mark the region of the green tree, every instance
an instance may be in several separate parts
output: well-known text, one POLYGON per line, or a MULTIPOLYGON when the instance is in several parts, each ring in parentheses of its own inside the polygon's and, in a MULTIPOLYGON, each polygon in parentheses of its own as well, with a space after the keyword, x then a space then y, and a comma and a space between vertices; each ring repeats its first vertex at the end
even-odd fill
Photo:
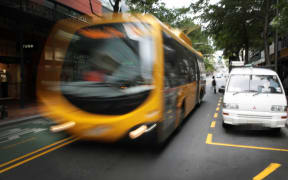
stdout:
MULTIPOLYGON (((132 13, 148 13, 153 15, 161 21, 166 24, 174 28, 181 29, 190 39, 194 48, 199 51, 203 54, 213 54, 215 50, 214 50, 213 46, 209 44, 209 34, 205 33, 202 28, 198 25, 194 23, 194 19, 189 16, 191 12, 191 7, 184 8, 180 8, 172 9, 166 8, 165 4, 157 0, 148 0, 144 1, 134 0, 128 0, 128 4, 130 8, 132 13)), ((207 57, 204 61, 206 68, 210 73, 214 71, 213 63, 211 63, 207 57)))
POLYGON ((286 0, 278 0, 278 4, 277 4, 276 8, 278 8, 279 12, 280 13, 276 15, 272 22, 272 25, 275 30, 277 28, 279 31, 280 35, 286 35, 288 27, 288 1, 286 0))
POLYGON ((161 21, 166 24, 174 28, 182 29, 184 33, 187 33, 187 36, 191 39, 193 47, 204 54, 210 54, 214 53, 214 49, 209 43, 209 35, 202 30, 201 26, 195 24, 193 19, 189 16, 191 12, 191 7, 184 8, 180 8, 172 9, 166 8, 164 3, 159 2, 159 0, 148 0, 144 1, 134 0, 128 0, 128 4, 132 12, 143 13, 149 13, 155 16, 161 21))
POLYGON ((270 63, 269 54, 269 42, 271 41, 269 38, 269 23, 274 14, 275 8, 272 6, 276 4, 274 0, 237 0, 239 1, 231 0, 220 0, 220 2, 216 4, 212 5, 209 4, 209 0, 198 0, 197 2, 191 5, 195 10, 203 12, 200 17, 204 23, 208 23, 207 32, 214 38, 216 47, 224 50, 225 57, 234 56, 239 57, 241 51, 244 50, 245 52, 245 62, 248 63, 248 55, 249 51, 261 49, 265 49, 266 58, 265 58, 268 64, 270 63))
POLYGON ((206 57, 205 56, 204 61, 206 72, 211 73, 213 73, 215 70, 215 68, 213 64, 210 60, 210 59, 206 57))

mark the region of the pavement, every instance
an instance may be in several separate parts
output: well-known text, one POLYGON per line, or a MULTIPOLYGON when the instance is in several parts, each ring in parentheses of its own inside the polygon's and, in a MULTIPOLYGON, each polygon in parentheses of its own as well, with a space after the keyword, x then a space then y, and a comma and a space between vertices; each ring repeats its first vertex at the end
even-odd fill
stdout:
POLYGON ((63 132, 57 133, 49 133, 49 127, 54 123, 42 117, 32 120, 0 127, 0 179, 11 180, 19 179, 64 180, 77 180, 81 179, 90 180, 100 179, 111 180, 133 179, 168 180, 180 179, 187 180, 195 179, 212 180, 218 179, 225 180, 244 180, 248 179, 259 180, 263 179, 268 180, 288 180, 288 131, 285 127, 279 133, 264 129, 243 127, 228 129, 222 129, 221 105, 222 101, 221 94, 213 94, 209 86, 206 95, 202 104, 189 115, 180 131, 172 135, 165 147, 159 150, 152 147, 148 144, 139 142, 125 142, 110 144, 105 144, 92 141, 84 141, 63 132))
POLYGON ((33 120, 33 119, 41 117, 41 113, 43 113, 44 112, 40 112, 40 105, 36 103, 30 103, 26 104, 23 108, 21 106, 20 108, 19 102, 15 101, 9 101, 11 102, 6 102, 4 103, 6 107, 7 106, 8 113, 8 117, 3 118, 5 119, 0 119, 0 126, 4 126, 8 125, 25 121, 33 120))

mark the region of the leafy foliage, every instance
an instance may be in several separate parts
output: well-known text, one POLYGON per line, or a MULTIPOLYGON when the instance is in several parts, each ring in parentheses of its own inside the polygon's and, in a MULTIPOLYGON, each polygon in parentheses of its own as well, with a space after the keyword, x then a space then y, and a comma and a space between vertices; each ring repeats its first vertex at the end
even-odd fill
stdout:
MULTIPOLYGON (((204 54, 213 54, 215 50, 214 50, 213 46, 209 44, 209 35, 202 30, 201 26, 194 23, 194 19, 190 16, 191 11, 191 7, 183 8, 172 9, 166 8, 164 3, 163 3, 158 0, 148 0, 144 1, 136 0, 128 0, 128 3, 127 3, 131 10, 131 12, 138 13, 148 13, 153 15, 161 21, 166 24, 174 28, 180 29, 185 33, 187 33, 188 37, 191 39, 193 47, 204 54)), ((205 64, 206 68, 211 70, 209 71, 214 71, 213 63, 210 63, 206 57, 205 64)))
POLYGON ((287 34, 288 24, 288 1, 286 0, 279 0, 279 2, 277 6, 275 7, 279 9, 279 14, 276 15, 272 22, 272 25, 274 29, 278 28, 280 33, 280 34, 285 35, 287 34))
MULTIPOLYGON (((265 48, 265 52, 269 61, 269 52, 268 46, 272 39, 271 34, 271 27, 269 23, 275 14, 275 4, 276 0, 228 0, 221 0, 216 4, 213 5, 209 4, 209 0, 199 0, 195 3, 191 4, 191 7, 196 11, 202 12, 200 17, 203 22, 208 24, 207 27, 207 32, 212 36, 215 41, 215 44, 218 49, 224 50, 224 56, 229 57, 234 56, 239 57, 240 53, 245 49, 245 61, 248 62, 248 52, 249 52, 265 48)), ((284 1, 286 0, 279 0, 284 1)))

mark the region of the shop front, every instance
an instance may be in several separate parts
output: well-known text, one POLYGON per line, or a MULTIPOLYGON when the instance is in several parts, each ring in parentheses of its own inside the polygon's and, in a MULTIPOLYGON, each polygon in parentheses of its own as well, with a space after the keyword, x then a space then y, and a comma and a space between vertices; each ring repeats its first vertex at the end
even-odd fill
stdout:
MULTIPOLYGON (((38 64, 47 38, 53 26, 57 20, 65 18, 74 18, 78 21, 85 21, 85 19, 79 19, 79 16, 85 14, 90 8, 85 6, 83 12, 76 9, 82 10, 79 1, 73 1, 75 7, 70 7, 61 1, 43 0, 11 0, 9 1, 1 1, 0 4, 0 100, 13 99, 17 100, 22 106, 26 103, 36 100, 36 83, 38 64)), ((92 7, 97 9, 93 10, 100 15, 99 2, 98 5, 94 3, 92 7)), ((89 1, 87 0, 86 4, 89 5, 89 1)), ((55 51, 54 54, 58 54, 55 51)))

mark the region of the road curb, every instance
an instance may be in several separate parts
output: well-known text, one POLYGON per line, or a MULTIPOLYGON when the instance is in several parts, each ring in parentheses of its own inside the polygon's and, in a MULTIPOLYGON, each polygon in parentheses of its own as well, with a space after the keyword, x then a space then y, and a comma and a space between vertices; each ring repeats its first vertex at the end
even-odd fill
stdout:
POLYGON ((1 122, 1 119, 0 122, 0 127, 9 125, 22 122, 29 121, 43 116, 39 114, 36 115, 34 115, 25 117, 12 120, 9 120, 5 122, 1 122))

